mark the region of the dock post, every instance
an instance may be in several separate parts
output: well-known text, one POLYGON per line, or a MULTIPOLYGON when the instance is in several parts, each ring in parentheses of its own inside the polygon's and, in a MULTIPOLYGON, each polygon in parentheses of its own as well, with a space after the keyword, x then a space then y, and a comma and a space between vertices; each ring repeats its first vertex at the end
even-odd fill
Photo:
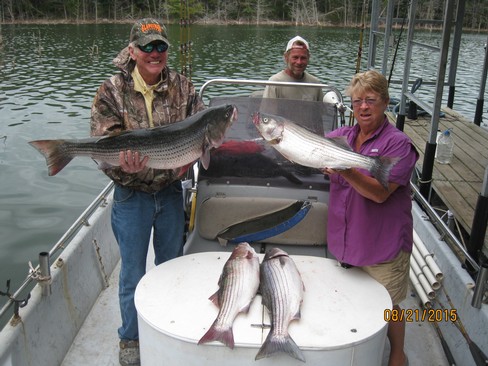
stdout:
POLYGON ((480 88, 479 95, 477 101, 476 110, 474 119, 474 123, 480 127, 483 113, 484 95, 486 84, 486 80, 488 72, 488 38, 487 40, 487 44, 485 44, 485 56, 481 79, 480 84, 480 88))
POLYGON ((469 243, 467 248, 469 253, 474 259, 478 260, 480 257, 484 243, 484 238, 485 238, 488 220, 488 165, 485 170, 484 178, 480 194, 479 194, 474 214, 469 243))
POLYGON ((421 176, 418 182, 420 192, 425 199, 429 201, 429 198, 432 180, 434 164, 435 152, 437 144, 435 143, 431 143, 427 140, 426 144, 424 158, 424 163, 423 163, 421 176))
POLYGON ((404 131, 405 115, 403 114, 398 114, 396 121, 396 126, 400 131, 404 131))

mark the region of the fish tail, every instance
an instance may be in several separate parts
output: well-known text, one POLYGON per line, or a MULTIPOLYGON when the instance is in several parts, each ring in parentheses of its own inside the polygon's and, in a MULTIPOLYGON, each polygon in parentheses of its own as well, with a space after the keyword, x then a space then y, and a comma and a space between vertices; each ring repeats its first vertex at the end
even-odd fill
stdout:
POLYGON ((234 340, 232 327, 223 330, 217 328, 214 323, 211 327, 199 341, 198 343, 199 345, 205 343, 214 341, 218 341, 224 344, 228 347, 232 349, 234 348, 234 340))
POLYGON ((263 344, 260 349, 255 358, 257 360, 268 357, 276 353, 283 352, 300 361, 305 362, 305 358, 302 352, 291 337, 290 335, 282 336, 277 336, 270 332, 268 336, 263 344))
POLYGON ((48 169, 48 175, 53 176, 63 169, 73 158, 64 150, 65 144, 65 140, 38 140, 36 141, 30 141, 29 144, 31 145, 44 155, 48 169))
POLYGON ((382 186, 388 189, 388 181, 391 169, 399 160, 399 158, 396 158, 380 156, 381 157, 375 157, 375 162, 373 166, 370 171, 374 178, 375 178, 380 182, 382 186))

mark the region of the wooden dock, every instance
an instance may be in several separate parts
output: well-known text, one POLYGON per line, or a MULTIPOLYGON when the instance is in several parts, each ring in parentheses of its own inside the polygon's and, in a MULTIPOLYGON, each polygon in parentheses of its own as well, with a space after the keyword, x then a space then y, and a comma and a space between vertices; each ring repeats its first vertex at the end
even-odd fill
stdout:
MULTIPOLYGON (((488 130, 474 124, 452 109, 445 107, 441 110, 445 113, 439 120, 439 129, 443 131, 448 128, 452 128, 452 134, 454 142, 454 155, 451 163, 446 165, 440 164, 436 161, 434 165, 432 187, 448 208, 462 227, 470 234, 473 221, 474 213, 488 163, 488 130)), ((421 172, 423 162, 426 143, 430 135, 431 116, 427 114, 414 120, 406 118, 404 132, 410 137, 420 153, 417 165, 421 172)), ((485 233, 484 253, 488 255, 488 235, 485 233)))

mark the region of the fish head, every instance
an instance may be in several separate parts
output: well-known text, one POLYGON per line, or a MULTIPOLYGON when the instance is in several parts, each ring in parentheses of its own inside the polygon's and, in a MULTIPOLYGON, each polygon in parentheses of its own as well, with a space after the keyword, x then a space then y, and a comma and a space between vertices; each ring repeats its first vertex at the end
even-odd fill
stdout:
POLYGON ((253 122, 259 132, 264 139, 269 142, 274 142, 279 143, 282 139, 285 127, 285 122, 281 117, 263 113, 261 112, 255 112, 253 116, 253 122))
POLYGON ((249 243, 245 242, 240 242, 234 249, 229 259, 229 260, 234 259, 249 259, 258 258, 257 254, 254 249, 254 248, 249 245, 249 243))
POLYGON ((276 258, 281 257, 287 257, 289 256, 288 253, 281 249, 274 247, 276 248, 272 248, 266 251, 263 261, 263 262, 266 261, 276 258))
POLYGON ((223 106, 213 107, 213 110, 208 114, 209 122, 206 128, 206 142, 209 147, 218 147, 222 144, 227 130, 233 123, 237 119, 238 111, 236 106, 232 105, 225 105, 223 106))

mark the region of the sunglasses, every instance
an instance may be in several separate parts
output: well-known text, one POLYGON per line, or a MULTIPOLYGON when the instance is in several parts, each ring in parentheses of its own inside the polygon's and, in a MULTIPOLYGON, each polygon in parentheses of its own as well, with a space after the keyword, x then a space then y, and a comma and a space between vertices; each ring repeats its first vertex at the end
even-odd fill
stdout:
POLYGON ((149 43, 143 46, 139 45, 138 47, 142 52, 147 53, 151 53, 155 48, 158 53, 162 53, 166 51, 167 51, 168 47, 169 47, 167 43, 162 42, 160 43, 149 43))
POLYGON ((354 107, 360 107, 365 103, 369 106, 373 106, 379 101, 376 99, 371 98, 370 98, 363 99, 356 99, 352 101, 353 108, 354 107))

